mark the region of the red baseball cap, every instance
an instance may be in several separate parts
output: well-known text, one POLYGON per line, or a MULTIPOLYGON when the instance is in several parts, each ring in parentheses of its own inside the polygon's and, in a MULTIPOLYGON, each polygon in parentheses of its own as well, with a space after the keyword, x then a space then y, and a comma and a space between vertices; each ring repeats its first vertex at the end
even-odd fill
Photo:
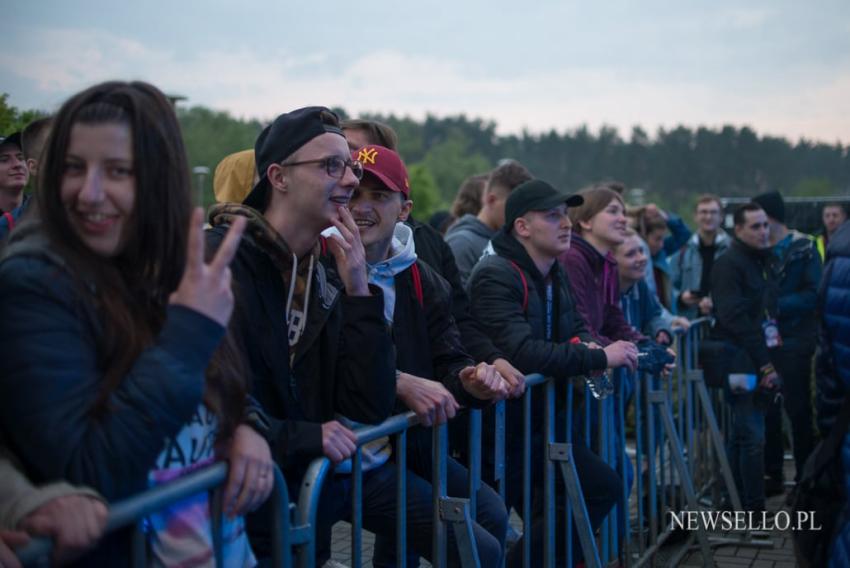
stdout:
POLYGON ((352 152, 352 159, 359 161, 362 165, 365 173, 371 174, 380 180, 390 190, 402 193, 408 199, 410 190, 408 174, 405 165, 397 153, 390 149, 379 145, 368 145, 352 152))

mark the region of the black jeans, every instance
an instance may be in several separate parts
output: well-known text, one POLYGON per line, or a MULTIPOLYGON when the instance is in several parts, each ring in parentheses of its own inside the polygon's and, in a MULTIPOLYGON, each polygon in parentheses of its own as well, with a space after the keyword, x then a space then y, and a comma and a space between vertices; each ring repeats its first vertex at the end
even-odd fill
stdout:
MULTIPOLYGON (((363 474, 362 517, 364 528, 394 543, 396 530, 396 492, 397 478, 395 462, 391 462, 363 474)), ((406 478, 407 502, 407 545, 413 554, 432 560, 433 509, 431 482, 413 473, 409 466, 406 478)), ((349 520, 351 515, 352 479, 350 475, 332 475, 326 481, 319 503, 316 534, 316 565, 322 565, 330 556, 331 527, 339 520, 349 520)), ((501 559, 507 514, 497 495, 490 490, 495 499, 495 506, 492 499, 479 500, 479 511, 485 508, 494 508, 501 511, 501 540, 477 523, 473 528, 479 555, 483 566, 497 566, 501 559)), ((447 558, 450 566, 458 566, 460 563, 453 532, 448 530, 447 558)), ((389 565, 395 565, 394 554, 390 554, 389 565)), ((452 471, 464 468, 455 462, 452 471)))
MULTIPOLYGON (((489 485, 483 484, 476 494, 477 504, 476 519, 473 529, 482 566, 498 566, 501 562, 508 522, 508 514, 501 498, 489 485)), ((408 433, 408 470, 420 477, 430 480, 432 466, 431 429, 415 428, 408 433)), ((376 535, 373 564, 377 568, 396 566, 395 525, 389 530, 376 535)), ((447 475, 446 494, 451 497, 467 498, 469 494, 468 487, 468 470, 457 461, 449 457, 446 464, 447 475)), ((449 525, 448 532, 450 534, 449 557, 451 565, 455 549, 453 529, 449 525)), ((418 554, 408 553, 408 566, 418 566, 418 554)), ((408 543, 412 537, 411 532, 414 528, 408 518, 408 543)), ((410 505, 410 499, 408 495, 408 512, 410 505)), ((429 506, 427 514, 431 511, 429 506)))
MULTIPOLYGON (((573 457, 586 505, 592 530, 596 530, 621 496, 622 484, 620 476, 599 457, 583 444, 580 433, 576 432, 574 436, 573 457)), ((544 546, 543 521, 544 508, 551 505, 544 500, 542 459, 544 455, 544 442, 542 434, 536 432, 532 437, 531 461, 532 465, 531 489, 532 493, 532 523, 531 566, 543 565, 543 550, 544 546)), ((506 470, 505 474, 506 504, 509 510, 513 506, 522 515, 522 447, 520 438, 509 433, 506 437, 506 470)), ((556 535, 563 534, 563 528, 559 526, 563 522, 566 505, 566 497, 560 469, 556 469, 556 535)), ((489 437, 485 435, 482 460, 482 479, 488 483, 494 483, 493 450, 487 442, 489 437)), ((506 560, 507 566, 522 566, 522 538, 510 551, 506 560)), ((567 566, 566 546, 562 538, 557 538, 556 562, 557 566, 567 566)), ((575 554, 573 561, 581 560, 581 549, 574 525, 572 541, 575 554)))
MULTIPOLYGON (((784 406, 791 424, 794 456, 796 469, 795 482, 800 480, 806 460, 814 448, 815 442, 813 422, 811 385, 813 353, 780 349, 771 354, 772 363, 783 381, 783 394, 784 406)), ((784 453, 782 431, 782 415, 779 402, 769 405, 766 417, 765 473, 771 477, 782 478, 784 453)))

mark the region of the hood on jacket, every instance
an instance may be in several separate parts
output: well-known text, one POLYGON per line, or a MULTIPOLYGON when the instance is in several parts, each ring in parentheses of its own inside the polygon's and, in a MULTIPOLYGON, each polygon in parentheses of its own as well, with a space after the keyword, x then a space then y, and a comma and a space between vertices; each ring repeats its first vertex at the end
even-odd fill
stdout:
MULTIPOLYGON (((540 279, 544 278, 524 247, 514 236, 504 229, 500 229, 493 237, 488 245, 485 249, 483 255, 490 255, 495 254, 508 259, 514 262, 535 278, 540 279)), ((558 262, 553 263, 553 270, 557 269, 558 262)))
MULTIPOLYGON (((415 262, 417 258, 413 236, 413 230, 404 223, 400 222, 395 225, 389 252, 390 257, 374 264, 368 264, 368 282, 381 288, 384 296, 384 313, 386 322, 392 324, 395 304, 395 287, 394 280, 395 276, 407 269, 415 262)), ((340 235, 336 227, 331 227, 322 232, 322 236, 329 237, 334 234, 340 235)))
POLYGON ((494 236, 495 231, 490 228, 477 218, 477 216, 470 214, 465 214, 454 223, 447 231, 447 236, 454 233, 462 231, 469 231, 483 238, 489 239, 494 236))
POLYGON ((306 326, 314 271, 321 252, 321 243, 319 239, 305 258, 299 259, 291 250, 283 238, 260 212, 250 207, 237 203, 225 203, 211 207, 209 214, 210 226, 229 225, 237 215, 246 217, 248 222, 244 233, 243 240, 263 251, 272 261, 280 272, 287 287, 286 317, 289 327, 290 363, 295 356, 295 347, 303 334, 306 326))

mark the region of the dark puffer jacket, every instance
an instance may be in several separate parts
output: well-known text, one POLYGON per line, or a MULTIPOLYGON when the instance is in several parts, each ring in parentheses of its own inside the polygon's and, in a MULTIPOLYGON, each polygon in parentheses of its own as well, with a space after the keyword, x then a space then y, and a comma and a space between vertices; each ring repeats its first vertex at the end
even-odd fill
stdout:
MULTIPOLYGON (((818 368, 818 420, 822 433, 825 437, 834 422, 844 396, 850 392, 850 223, 845 222, 832 237, 827 252, 827 259, 820 296, 822 321, 819 343, 818 368)), ((838 532, 830 559, 830 566, 842 567, 850 565, 850 504, 845 504, 844 521, 838 532)), ((850 432, 845 437, 841 451, 841 456, 844 473, 845 495, 850 495, 850 432)))
MULTIPOLYGON (((101 391, 104 372, 97 347, 103 332, 95 306, 97 291, 77 284, 64 264, 41 235, 22 225, 14 235, 0 262, 0 359, 4 363, 0 380, 0 433, 10 450, 19 458, 30 481, 40 484, 63 480, 92 487, 110 501, 123 499, 148 488, 148 476, 166 439, 175 435, 191 418, 202 400, 205 369, 225 330, 221 325, 186 307, 168 306, 165 323, 153 345, 143 350, 109 398, 109 410, 99 417, 91 411, 101 391)), ((129 535, 127 530, 104 538, 95 551, 78 562, 82 566, 129 564, 129 535)))
POLYGON ((822 270, 821 261, 814 242, 808 235, 793 231, 789 234, 790 242, 775 265, 779 280, 778 319, 784 350, 791 350, 809 356, 814 352, 817 333, 817 320, 814 316, 817 305, 817 291, 820 283, 822 270))
POLYGON ((546 289, 544 278, 523 247, 513 236, 501 229, 491 241, 495 254, 485 255, 475 267, 469 281, 472 315, 482 323, 488 335, 522 373, 540 372, 546 375, 564 378, 603 369, 607 366, 607 358, 603 350, 592 350, 582 345, 572 345, 567 342, 575 335, 584 341, 593 341, 575 307, 568 282, 558 262, 554 262, 549 274, 553 283, 553 313, 557 315, 553 321, 552 340, 545 338, 546 318, 546 289))

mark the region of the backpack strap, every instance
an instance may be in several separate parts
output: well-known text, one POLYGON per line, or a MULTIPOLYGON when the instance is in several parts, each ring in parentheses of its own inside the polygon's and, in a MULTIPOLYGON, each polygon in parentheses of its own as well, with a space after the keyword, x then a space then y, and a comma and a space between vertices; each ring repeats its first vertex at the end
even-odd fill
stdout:
POLYGON ((8 232, 12 231, 15 225, 15 220, 13 216, 10 212, 5 212, 1 215, 7 220, 8 226, 8 232))
POLYGON ((420 305, 420 307, 424 308, 424 298, 420 271, 417 262, 414 262, 411 266, 411 275, 415 294, 420 305))
POLYGON ((508 260, 514 268, 515 268, 519 275, 522 283, 523 289, 523 300, 522 304, 523 312, 527 312, 528 298, 528 286, 526 278, 524 273, 517 263, 512 260, 508 260))

